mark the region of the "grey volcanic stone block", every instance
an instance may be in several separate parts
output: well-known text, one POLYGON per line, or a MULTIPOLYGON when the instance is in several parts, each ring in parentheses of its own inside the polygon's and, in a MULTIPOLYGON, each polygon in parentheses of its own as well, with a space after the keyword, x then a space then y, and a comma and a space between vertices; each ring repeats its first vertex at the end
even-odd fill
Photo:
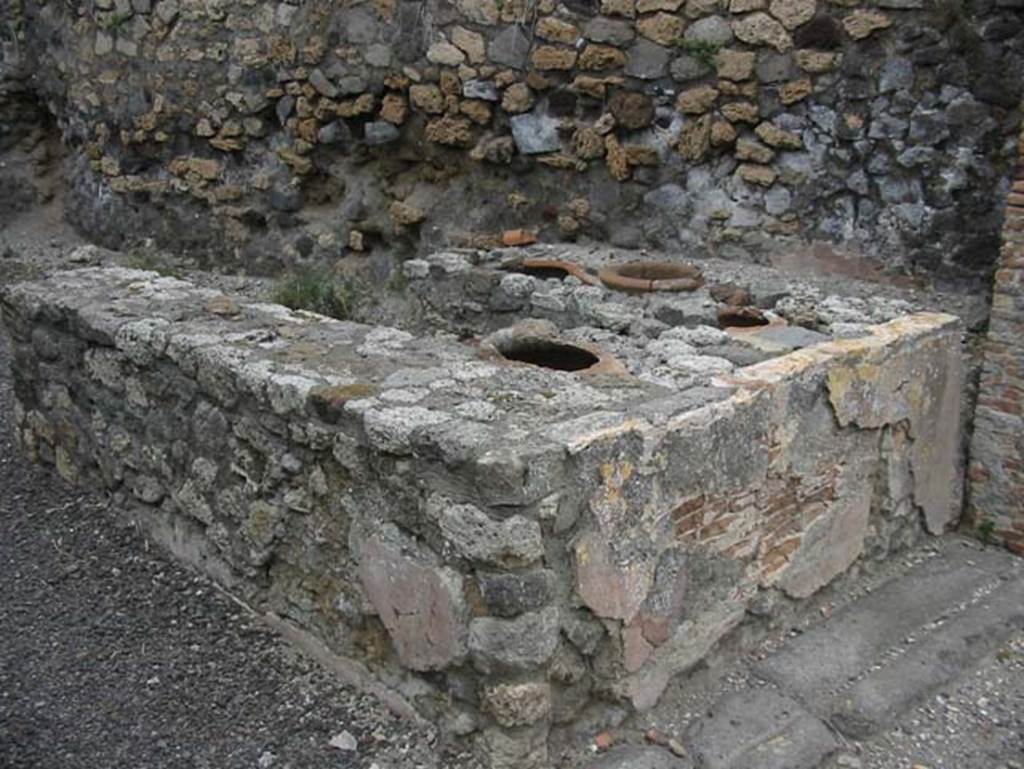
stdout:
POLYGON ((977 589, 997 581, 1007 561, 990 552, 964 547, 954 551, 940 562, 928 562, 917 570, 898 581, 889 583, 829 622, 805 633, 788 644, 786 648, 754 666, 756 672, 799 696, 819 713, 830 714, 835 696, 850 680, 856 679, 868 670, 883 650, 893 646, 928 623, 941 617, 951 603, 968 600, 977 589))
POLYGON ((524 614, 514 619, 498 619, 486 617, 475 619, 470 623, 469 644, 475 666, 483 672, 502 670, 528 672, 536 669, 548 661, 554 653, 558 640, 558 611, 553 606, 540 611, 524 614))
POLYGON ((671 56, 670 50, 645 39, 640 39, 627 52, 626 74, 644 80, 656 79, 664 76, 668 62, 671 56))
POLYGON ((519 573, 506 573, 478 572, 476 579, 483 599, 488 608, 494 615, 502 617, 512 617, 522 613, 538 609, 548 603, 552 596, 555 578, 554 572, 547 570, 519 573))
POLYGON ((367 144, 374 145, 386 144, 395 141, 400 135, 398 128, 392 124, 385 121, 373 121, 366 124, 364 131, 364 136, 367 144))
POLYGON ((495 37, 491 41, 488 46, 488 56, 494 63, 521 70, 525 66, 531 43, 530 39, 519 25, 511 25, 506 27, 495 37))
POLYGON ((678 757, 663 749, 655 747, 626 745, 613 748, 605 754, 585 765, 584 769, 692 769, 693 763, 687 758, 678 757))
POLYGON ((552 152, 560 148, 561 142, 558 132, 559 121, 551 116, 534 113, 520 114, 510 119, 513 138, 519 152, 525 155, 552 152))
POLYGON ((939 624, 927 638, 928 629, 922 629, 907 652, 884 659, 861 679, 837 696, 831 709, 830 721, 846 735, 860 739, 890 727, 897 716, 910 710, 943 686, 956 679, 979 660, 1024 629, 1024 581, 1019 578, 1003 584, 975 606, 939 624))
POLYGON ((538 522, 519 516, 514 516, 501 520, 496 520, 474 505, 456 503, 436 495, 427 500, 427 514, 439 521, 441 531, 460 554, 468 559, 496 566, 512 566, 527 565, 539 559, 544 554, 538 522))
POLYGON ((826 725, 802 708, 795 700, 767 687, 751 691, 738 692, 728 696, 712 708, 709 714, 687 729, 686 742, 701 769, 816 769, 822 760, 839 747, 826 725))
POLYGON ((586 38, 598 42, 619 46, 627 45, 635 38, 635 32, 632 24, 626 21, 614 19, 604 16, 599 16, 587 21, 583 27, 583 33, 586 38))

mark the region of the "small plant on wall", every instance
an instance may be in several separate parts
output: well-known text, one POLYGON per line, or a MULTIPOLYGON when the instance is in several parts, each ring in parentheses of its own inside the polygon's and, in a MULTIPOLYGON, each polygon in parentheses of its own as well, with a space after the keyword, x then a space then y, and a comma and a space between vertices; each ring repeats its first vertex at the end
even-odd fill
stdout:
POLYGON ((715 58, 717 54, 721 49, 722 45, 714 42, 698 40, 681 40, 677 42, 677 47, 684 52, 709 67, 715 67, 715 58))
POLYGON ((338 277, 332 270, 324 268, 304 267, 282 277, 275 286, 272 295, 273 301, 295 310, 305 310, 341 320, 348 319, 358 303, 361 292, 359 288, 351 279, 338 277))
POLYGON ((994 522, 990 519, 984 519, 976 527, 979 538, 984 545, 987 546, 992 543, 995 527, 994 522))

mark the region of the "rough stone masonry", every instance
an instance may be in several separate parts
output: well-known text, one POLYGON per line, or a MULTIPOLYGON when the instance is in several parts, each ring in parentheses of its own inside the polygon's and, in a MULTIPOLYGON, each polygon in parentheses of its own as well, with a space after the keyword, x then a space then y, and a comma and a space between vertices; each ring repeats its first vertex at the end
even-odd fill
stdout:
POLYGON ((382 0, 349 3, 261 0, 4 0, 0 23, 0 110, 35 115, 40 101, 54 114, 68 150, 69 215, 80 229, 115 249, 152 237, 162 246, 259 271, 310 259, 369 254, 389 267, 398 251, 425 253, 454 245, 493 243, 506 227, 529 227, 547 241, 586 239, 728 257, 771 256, 813 246, 877 258, 888 266, 987 277, 997 258, 1000 221, 1021 118, 1024 23, 1021 0, 382 0))
POLYGON ((338 653, 356 660, 451 732, 473 738, 494 768, 544 768, 550 735, 586 717, 600 721, 610 706, 644 709, 655 703, 670 677, 694 664, 757 603, 807 598, 858 560, 955 524, 960 510, 963 467, 958 430, 963 381, 960 323, 952 316, 921 312, 868 328, 859 338, 827 341, 724 374, 707 385, 673 388, 618 372, 579 374, 493 360, 454 338, 326 319, 273 305, 247 304, 175 279, 124 269, 85 269, 3 289, 2 318, 12 341, 18 437, 25 450, 72 481, 104 484, 151 535, 249 601, 319 635, 338 653))

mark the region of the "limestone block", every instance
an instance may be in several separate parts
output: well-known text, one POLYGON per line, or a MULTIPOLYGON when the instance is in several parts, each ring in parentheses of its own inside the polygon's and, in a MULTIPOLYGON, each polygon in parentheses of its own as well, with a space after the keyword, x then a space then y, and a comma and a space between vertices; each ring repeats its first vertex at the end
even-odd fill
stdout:
POLYGON ((558 120, 550 116, 530 113, 516 115, 510 119, 512 134, 518 150, 521 154, 539 154, 556 151, 561 147, 561 139, 558 133, 558 120))
POLYGON ((964 384, 963 364, 958 347, 959 331, 955 318, 939 315, 919 315, 885 324, 872 340, 847 342, 857 362, 853 367, 838 367, 828 375, 830 396, 840 423, 872 429, 909 419, 912 430, 912 464, 915 482, 914 499, 923 510, 929 531, 939 534, 956 521, 961 504, 963 462, 959 441, 961 395, 964 384), (940 331, 913 342, 919 354, 905 363, 887 363, 878 342, 900 332, 909 333, 929 323, 938 325, 940 331))
POLYGON ((446 41, 439 41, 430 46, 426 55, 428 61, 437 64, 449 66, 456 66, 462 63, 466 60, 466 54, 458 47, 446 41))

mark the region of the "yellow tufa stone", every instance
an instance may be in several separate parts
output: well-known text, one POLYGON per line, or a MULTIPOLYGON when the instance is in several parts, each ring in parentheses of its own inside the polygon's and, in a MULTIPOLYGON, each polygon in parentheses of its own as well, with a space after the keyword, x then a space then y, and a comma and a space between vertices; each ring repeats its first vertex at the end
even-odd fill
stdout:
POLYGON ((855 40, 865 39, 877 31, 892 26, 892 19, 878 11, 857 10, 844 18, 842 23, 848 35, 855 40))
POLYGON ((804 78, 786 83, 780 88, 779 93, 780 101, 787 106, 796 103, 805 99, 813 92, 813 86, 811 80, 807 78, 804 78))
POLYGON ((708 111, 716 101, 720 92, 716 89, 709 86, 701 86, 681 92, 677 98, 676 109, 685 114, 702 114, 708 111))
POLYGON ((721 49, 715 56, 715 65, 719 77, 730 81, 741 81, 749 79, 753 73, 757 53, 730 49, 721 49))
POLYGON ((727 121, 721 120, 713 123, 711 127, 710 138, 711 144, 717 147, 732 144, 736 139, 738 134, 736 128, 727 121))
POLYGON ((408 112, 408 106, 403 94, 391 92, 383 96, 380 112, 381 119, 396 125, 400 125, 405 122, 408 112))
POLYGON ((626 56, 622 51, 611 46, 590 44, 585 47, 579 58, 579 68, 588 71, 594 71, 617 68, 623 66, 626 62, 626 56))
POLYGON ((537 23, 535 34, 539 37, 547 41, 573 45, 580 38, 580 31, 574 24, 549 16, 540 19, 537 23))
POLYGON ((743 164, 738 167, 738 172, 743 181, 765 187, 769 187, 773 185, 777 178, 777 172, 768 166, 749 164, 743 164))
POLYGON ((408 226, 420 223, 426 218, 425 212, 419 208, 401 201, 394 201, 389 207, 389 214, 392 220, 396 225, 403 226, 408 226))
POLYGON ((760 120, 759 111, 759 107, 754 103, 745 101, 729 102, 721 106, 719 110, 724 118, 732 122, 756 123, 760 120))
POLYGON ((761 140, 771 147, 786 149, 798 149, 802 148, 803 144, 801 137, 797 134, 779 128, 770 122, 766 121, 761 123, 755 128, 755 132, 761 140))
POLYGON ((640 18, 636 24, 636 29, 639 34, 664 46, 674 45, 680 38, 684 30, 684 22, 680 17, 664 12, 660 12, 640 18))
POLYGON ((467 147, 473 143, 473 131, 471 123, 466 118, 446 116, 429 122, 425 130, 426 139, 431 142, 448 146, 467 147))
POLYGON ((808 49, 803 49, 795 52, 794 56, 798 65, 805 71, 814 74, 820 74, 829 71, 834 68, 840 58, 840 54, 830 52, 808 49))
POLYGON ((606 156, 606 162, 610 175, 618 181, 624 181, 630 177, 630 170, 627 157, 625 150, 614 134, 609 134, 604 140, 606 156))
POLYGON ((601 13, 610 16, 620 16, 628 18, 634 18, 636 14, 635 0, 601 0, 601 13))
POLYGON ((570 70, 576 64, 577 54, 574 49, 550 45, 542 45, 534 50, 531 59, 533 66, 542 71, 551 70, 570 70))

